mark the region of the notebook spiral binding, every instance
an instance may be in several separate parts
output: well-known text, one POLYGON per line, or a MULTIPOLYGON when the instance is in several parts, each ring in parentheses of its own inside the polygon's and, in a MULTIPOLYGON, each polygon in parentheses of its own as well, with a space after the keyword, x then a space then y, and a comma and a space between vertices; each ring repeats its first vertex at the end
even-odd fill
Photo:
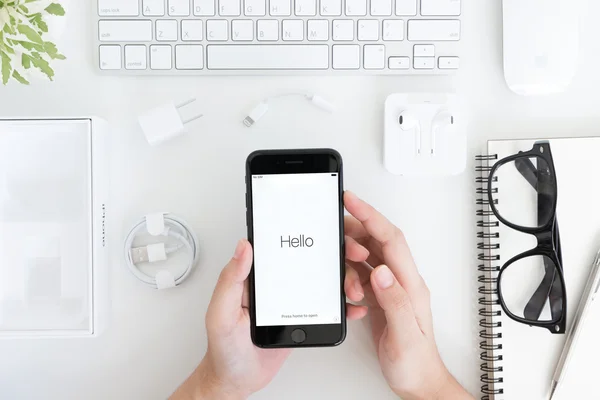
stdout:
MULTIPOLYGON (((498 228, 499 224, 490 208, 488 193, 489 174, 497 155, 482 155, 476 157, 476 179, 477 187, 476 192, 478 239, 478 271, 482 273, 477 277, 480 285, 478 289, 479 297, 478 302, 480 306, 478 313, 480 317, 479 323, 480 351, 481 386, 482 400, 490 400, 503 393, 502 385, 503 381, 502 373, 503 371, 501 350, 502 324, 499 320, 502 312, 499 304, 497 288, 497 276, 500 269, 499 261, 501 257, 495 252, 500 249, 498 228)), ((498 188, 492 186, 491 193, 498 193, 498 188)), ((492 183, 498 181, 495 176, 492 183)), ((498 200, 493 200, 495 204, 498 200)))

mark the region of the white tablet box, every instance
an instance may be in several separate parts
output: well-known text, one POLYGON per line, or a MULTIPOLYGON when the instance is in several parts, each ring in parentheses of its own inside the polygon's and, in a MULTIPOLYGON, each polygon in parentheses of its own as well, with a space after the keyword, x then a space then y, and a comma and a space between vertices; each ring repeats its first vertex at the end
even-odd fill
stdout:
POLYGON ((66 119, 0 119, 0 338, 45 337, 95 337, 102 331, 108 309, 106 239, 107 193, 107 179, 108 171, 105 156, 106 123, 96 118, 66 119))

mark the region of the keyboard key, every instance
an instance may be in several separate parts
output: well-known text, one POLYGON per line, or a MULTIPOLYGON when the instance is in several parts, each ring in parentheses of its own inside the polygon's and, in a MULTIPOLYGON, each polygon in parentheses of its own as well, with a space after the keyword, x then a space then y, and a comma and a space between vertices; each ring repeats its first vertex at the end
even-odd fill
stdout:
POLYGON ((287 41, 300 41, 304 39, 303 24, 303 20, 284 20, 282 23, 282 40, 287 41))
POLYGON ((203 45, 177 45, 175 49, 175 58, 176 68, 182 70, 193 70, 204 69, 203 45))
POLYGON ((433 69, 435 64, 435 57, 414 57, 413 60, 414 68, 417 69, 433 69))
POLYGON ((425 16, 459 16, 461 11, 461 0, 421 0, 421 14, 425 16))
POLYGON ((208 41, 226 41, 228 38, 228 27, 227 20, 206 20, 207 38, 208 41))
POLYGON ((388 68, 391 69, 409 69, 410 65, 410 58, 408 57, 389 57, 388 62, 388 68))
POLYGON ((354 20, 334 20, 333 23, 333 37, 332 35, 334 41, 350 41, 354 40, 354 20))
POLYGON ((245 0, 244 11, 246 16, 266 16, 266 5, 265 0, 245 0))
POLYGON ((410 20, 408 23, 408 40, 413 41, 458 41, 460 38, 460 20, 410 20))
POLYGON ((320 70, 329 68, 329 47, 325 45, 284 45, 279 44, 275 45, 208 45, 207 50, 208 69, 221 70, 320 70))
POLYGON ((334 69, 360 69, 360 45, 334 45, 332 49, 332 63, 334 69))
POLYGON ((341 0, 320 0, 320 15, 325 16, 340 16, 342 8, 341 0))
POLYGON ((371 15, 376 16, 390 16, 392 13, 392 0, 371 0, 371 15))
POLYGON ((345 5, 345 11, 347 16, 365 16, 367 12, 367 0, 346 0, 345 5))
POLYGON ((295 0, 295 14, 298 16, 316 16, 316 0, 295 0))
POLYGON ((165 4, 164 0, 143 0, 142 4, 143 16, 164 16, 165 12, 165 4))
POLYGON ((253 36, 253 20, 232 20, 232 41, 252 41, 254 37, 253 36))
POLYGON ((178 37, 178 22, 175 20, 156 20, 156 41, 177 41, 178 37))
POLYGON ((435 49, 434 45, 415 45, 414 48, 414 57, 433 57, 435 54, 435 49))
POLYGON ((190 0, 168 0, 169 16, 190 16, 190 0))
POLYGON ((219 15, 224 16, 239 16, 241 13, 241 9, 240 0, 219 0, 219 15))
POLYGON ((364 54, 363 65, 365 69, 383 69, 385 66, 385 45, 364 45, 364 54))
POLYGON ((202 20, 181 20, 181 35, 182 41, 201 41, 203 37, 203 27, 202 20))
POLYGON ((325 41, 329 40, 329 24, 328 20, 309 20, 307 27, 307 39, 310 41, 325 41))
POLYGON ((147 67, 147 62, 146 45, 126 45, 125 48, 125 68, 129 70, 145 70, 147 67))
POLYGON ((215 0, 194 0, 194 16, 215 16, 215 0))
POLYGON ((98 12, 101 17, 110 16, 139 16, 139 4, 138 0, 98 0, 98 12))
POLYGON ((417 0, 396 0, 396 15, 403 16, 413 16, 417 15, 417 0))
POLYGON ((122 68, 121 51, 121 46, 117 45, 101 45, 99 48, 99 55, 100 69, 105 70, 118 70, 122 68))
POLYGON ((275 41, 279 39, 279 35, 278 20, 259 20, 257 23, 257 41, 275 41))
POLYGON ((172 69, 172 50, 170 45, 151 45, 150 48, 150 68, 154 70, 168 70, 172 69))
POLYGON ((99 20, 99 40, 105 42, 137 42, 152 41, 152 21, 148 20, 99 20))
POLYGON ((459 57, 439 57, 438 60, 438 68, 443 69, 458 69, 460 61, 459 57))
POLYGON ((358 41, 371 41, 379 39, 379 21, 375 20, 358 20, 358 41))
POLYGON ((402 41, 404 38, 404 20, 383 20, 383 41, 402 41))
POLYGON ((291 16, 291 5, 290 0, 269 0, 270 8, 270 15, 275 16, 291 16))

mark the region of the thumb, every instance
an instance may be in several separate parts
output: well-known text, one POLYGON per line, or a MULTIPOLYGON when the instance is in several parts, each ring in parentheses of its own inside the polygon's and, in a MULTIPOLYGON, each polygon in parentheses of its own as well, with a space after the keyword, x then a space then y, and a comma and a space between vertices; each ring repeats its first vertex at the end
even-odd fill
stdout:
POLYGON ((394 275, 386 265, 380 265, 371 274, 370 279, 376 298, 386 317, 389 333, 396 341, 400 341, 399 345, 414 340, 415 335, 421 332, 416 319, 409 295, 399 283, 394 275))
POLYGON ((244 283, 250 272, 252 261, 252 248, 248 240, 242 239, 238 243, 233 257, 221 272, 212 297, 206 316, 208 328, 220 330, 230 328, 236 323, 242 308, 242 303, 244 288, 244 283))

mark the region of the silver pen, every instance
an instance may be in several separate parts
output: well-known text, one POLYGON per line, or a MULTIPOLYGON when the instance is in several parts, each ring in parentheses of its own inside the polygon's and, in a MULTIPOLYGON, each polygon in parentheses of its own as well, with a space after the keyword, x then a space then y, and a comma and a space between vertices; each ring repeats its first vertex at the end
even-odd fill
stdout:
POLYGON ((566 341, 554 374, 552 380, 550 391, 550 398, 551 400, 560 384, 568 365, 578 338, 582 330, 582 326, 594 300, 600 286, 600 252, 598 252, 594 261, 587 283, 583 292, 574 317, 573 323, 567 334, 566 341))

